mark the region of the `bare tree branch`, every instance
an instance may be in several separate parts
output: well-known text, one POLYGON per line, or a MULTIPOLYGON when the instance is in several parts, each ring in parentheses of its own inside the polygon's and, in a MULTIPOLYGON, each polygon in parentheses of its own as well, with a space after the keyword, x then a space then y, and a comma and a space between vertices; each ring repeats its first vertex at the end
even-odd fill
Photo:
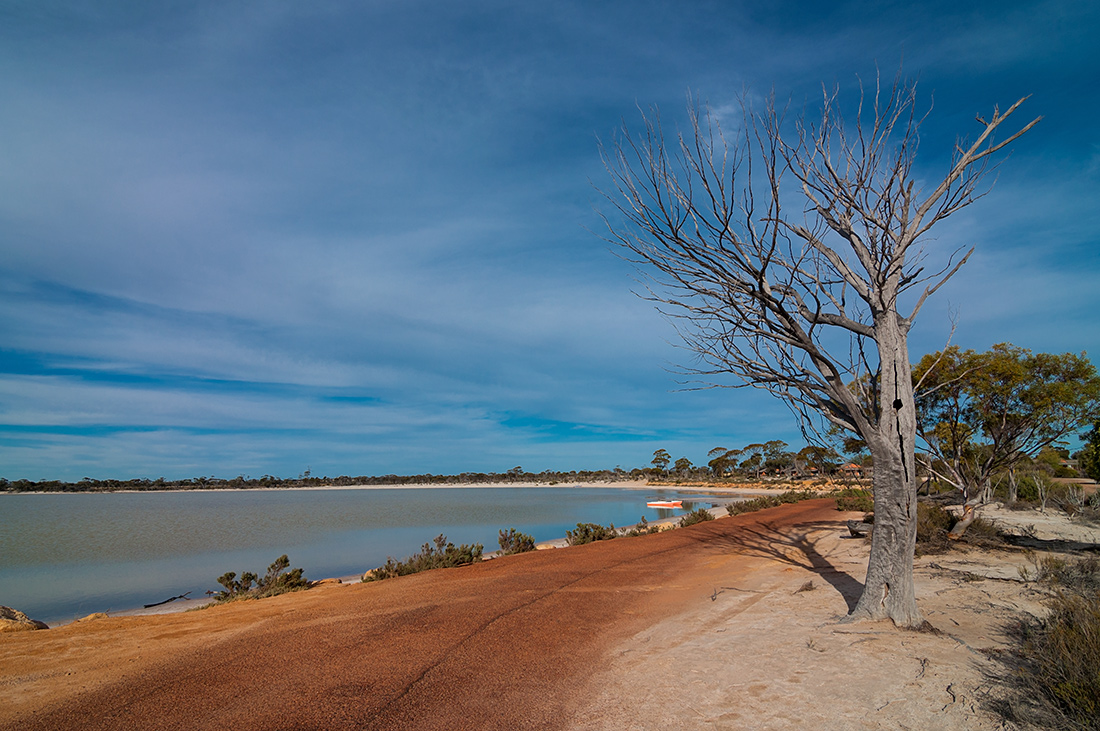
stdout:
POLYGON ((1016 111, 1023 99, 1002 114, 996 109, 973 144, 957 146, 947 175, 926 197, 917 187, 914 163, 924 114, 917 112, 915 85, 905 82, 899 73, 888 91, 878 83, 872 96, 861 95, 853 124, 844 122, 838 90, 823 89, 819 117, 789 120, 772 95, 761 113, 742 102, 741 128, 729 138, 709 109, 690 104, 687 131, 666 141, 657 111, 645 115, 638 137, 625 128, 610 149, 600 149, 614 186, 609 200, 622 221, 605 219, 610 237, 655 283, 648 294, 674 323, 684 344, 702 363, 686 371, 701 377, 729 376, 781 398, 797 417, 804 434, 819 433, 824 422, 855 433, 869 445, 875 465, 876 526, 866 588, 855 615, 890 618, 907 627, 922 622, 912 595, 912 549, 915 533, 916 468, 914 447, 917 430, 907 335, 923 304, 966 264, 971 251, 931 275, 925 271, 923 251, 909 252, 931 226, 982 196, 978 191, 990 156, 1034 126, 1033 121, 1001 143, 993 134, 1016 111), (925 284, 908 318, 897 312, 900 294, 925 284))

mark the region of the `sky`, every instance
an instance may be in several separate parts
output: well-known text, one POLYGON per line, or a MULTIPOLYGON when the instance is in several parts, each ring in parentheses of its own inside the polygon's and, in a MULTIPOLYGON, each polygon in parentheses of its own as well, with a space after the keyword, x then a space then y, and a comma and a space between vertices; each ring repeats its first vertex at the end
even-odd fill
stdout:
POLYGON ((913 359, 943 347, 955 319, 954 344, 981 350, 1005 341, 1040 352, 1100 352, 1100 123, 1100 5, 1086 2, 739 2, 423 0, 340 2, 12 2, 0 1, 0 475, 9 479, 152 478, 443 473, 645 466, 659 447, 703 465, 710 449, 780 439, 801 447, 797 423, 784 405, 753 389, 684 390, 678 367, 692 364, 669 323, 640 296, 639 273, 602 238, 608 179, 598 147, 655 105, 670 130, 683 123, 688 94, 719 111, 774 91, 797 108, 812 109, 824 84, 848 94, 901 66, 933 109, 922 130, 918 173, 934 180, 955 138, 977 132, 975 118, 1030 94, 1019 121, 1044 116, 1001 164, 989 195, 936 227, 930 253, 976 246, 972 260, 927 304, 909 340, 913 359))

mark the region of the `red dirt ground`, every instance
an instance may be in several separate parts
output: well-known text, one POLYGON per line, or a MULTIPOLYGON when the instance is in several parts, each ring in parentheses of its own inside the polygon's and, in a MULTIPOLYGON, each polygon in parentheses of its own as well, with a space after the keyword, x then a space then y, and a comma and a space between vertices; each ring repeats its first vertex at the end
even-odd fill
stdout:
MULTIPOLYGON (((732 582, 758 571, 783 571, 784 558, 768 555, 767 544, 797 526, 842 523, 830 500, 816 500, 653 535, 537 552, 368 584, 322 586, 307 592, 172 615, 98 619, 49 630, 0 635, 0 728, 23 729, 563 729, 586 698, 586 683, 609 664, 609 650, 635 634, 708 597, 716 584, 732 582)), ((802 561, 805 567, 829 571, 811 551, 802 561)))

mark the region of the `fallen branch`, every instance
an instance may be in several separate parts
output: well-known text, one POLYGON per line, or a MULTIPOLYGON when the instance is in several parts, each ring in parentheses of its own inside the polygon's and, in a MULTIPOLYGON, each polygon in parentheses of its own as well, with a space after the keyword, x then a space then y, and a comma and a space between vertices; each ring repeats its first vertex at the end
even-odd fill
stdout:
POLYGON ((156 603, 143 605, 144 608, 151 608, 163 605, 169 603, 178 599, 186 599, 187 595, 191 593, 189 590, 185 594, 173 597, 156 603))

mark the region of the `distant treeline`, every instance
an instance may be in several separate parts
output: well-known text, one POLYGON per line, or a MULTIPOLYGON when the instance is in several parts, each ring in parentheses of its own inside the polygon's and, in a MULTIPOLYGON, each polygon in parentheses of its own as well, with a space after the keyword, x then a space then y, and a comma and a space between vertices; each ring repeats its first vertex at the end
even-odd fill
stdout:
POLYGON ((283 478, 267 475, 256 478, 241 476, 228 479, 210 476, 178 480, 157 479, 103 480, 85 478, 77 482, 50 480, 37 481, 0 479, 0 492, 106 492, 124 490, 135 491, 243 489, 375 485, 459 485, 479 483, 503 483, 508 482, 553 484, 602 481, 621 481, 648 477, 651 470, 621 470, 546 471, 528 474, 517 467, 504 473, 484 473, 466 472, 455 475, 404 475, 316 477, 306 473, 296 478, 283 478))

